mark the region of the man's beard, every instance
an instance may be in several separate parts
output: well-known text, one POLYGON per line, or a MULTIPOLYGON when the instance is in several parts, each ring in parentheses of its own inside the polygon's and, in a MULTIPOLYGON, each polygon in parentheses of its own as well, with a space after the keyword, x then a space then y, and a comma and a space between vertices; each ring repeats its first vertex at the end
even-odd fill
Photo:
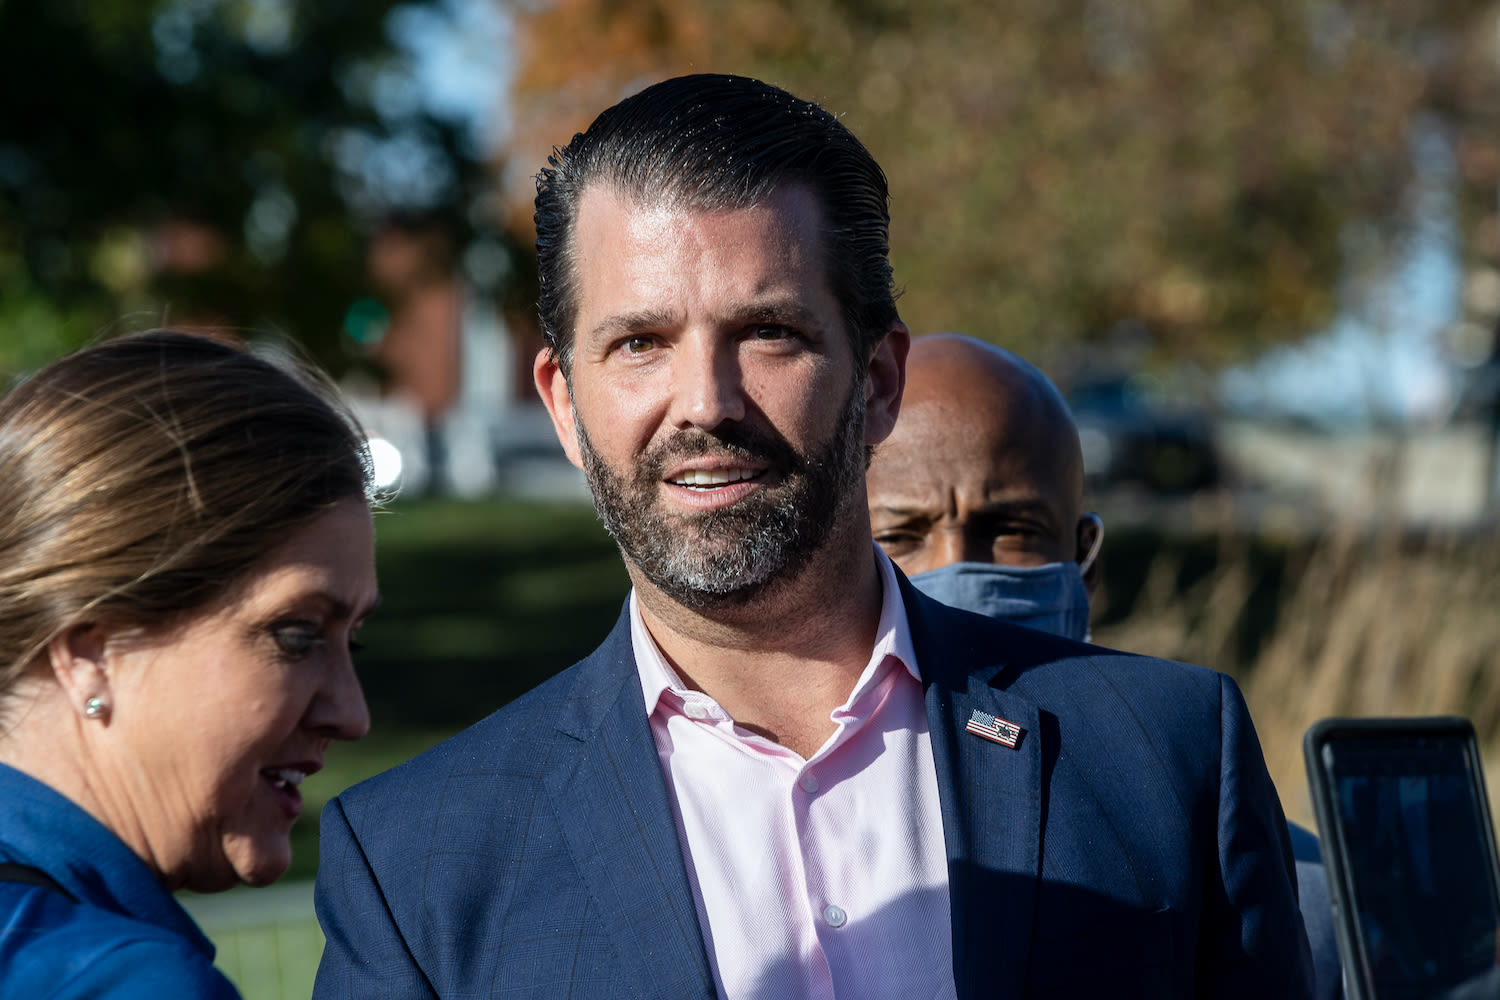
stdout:
POLYGON ((620 476, 599 456, 575 412, 578 445, 598 516, 627 559, 658 589, 680 605, 699 610, 744 605, 775 584, 795 579, 830 538, 852 496, 863 502, 862 472, 865 466, 863 384, 856 380, 830 440, 811 454, 801 454, 777 432, 754 429, 742 423, 727 423, 707 432, 697 429, 679 431, 641 456, 629 474, 620 476), (783 479, 726 508, 701 511, 669 510, 661 494, 667 468, 684 459, 719 457, 764 464, 783 479))

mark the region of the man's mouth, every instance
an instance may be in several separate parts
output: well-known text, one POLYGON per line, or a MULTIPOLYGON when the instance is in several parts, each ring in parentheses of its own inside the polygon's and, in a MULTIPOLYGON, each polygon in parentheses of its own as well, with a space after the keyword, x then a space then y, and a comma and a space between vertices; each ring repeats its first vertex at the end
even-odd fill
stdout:
POLYGON ((691 469, 672 475, 668 481, 675 485, 693 489, 705 489, 737 482, 753 480, 764 474, 764 469, 734 468, 722 469, 691 469))

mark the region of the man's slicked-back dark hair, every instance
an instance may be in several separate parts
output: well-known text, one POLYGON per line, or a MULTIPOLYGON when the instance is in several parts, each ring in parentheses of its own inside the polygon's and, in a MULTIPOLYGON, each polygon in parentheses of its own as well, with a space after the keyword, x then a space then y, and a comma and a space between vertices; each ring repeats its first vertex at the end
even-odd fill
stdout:
POLYGON ((588 189, 605 186, 623 197, 650 205, 670 204, 701 212, 749 207, 762 203, 781 187, 801 184, 814 194, 822 210, 823 257, 829 289, 838 301, 857 357, 864 357, 898 319, 889 258, 888 190, 884 173, 863 145, 829 111, 764 82, 737 76, 705 74, 674 78, 652 86, 607 109, 565 147, 556 149, 537 178, 536 221, 540 289, 539 310, 543 334, 566 375, 570 375, 577 308, 575 235, 580 199, 588 189))

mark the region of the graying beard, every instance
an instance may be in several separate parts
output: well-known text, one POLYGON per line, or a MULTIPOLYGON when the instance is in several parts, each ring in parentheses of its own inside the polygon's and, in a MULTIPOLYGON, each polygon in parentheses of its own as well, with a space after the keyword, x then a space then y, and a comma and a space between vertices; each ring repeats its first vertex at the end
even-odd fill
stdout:
POLYGON ((810 559, 796 509, 788 509, 794 498, 785 496, 769 513, 759 510, 753 520, 744 516, 750 512, 708 513, 696 524, 695 540, 705 547, 695 552, 687 546, 653 544, 652 539, 666 536, 669 529, 654 513, 647 513, 632 525, 615 515, 627 508, 617 479, 587 443, 582 448, 597 515, 628 561, 639 568, 655 586, 676 602, 693 609, 741 605, 755 598, 781 574, 791 578, 810 559), (749 521, 737 544, 725 535, 740 521, 749 521), (721 549, 709 555, 710 546, 721 549))
MULTIPOLYGON (((667 546, 655 554, 656 572, 651 581, 679 603, 694 608, 742 605, 760 594, 776 578, 792 579, 811 557, 796 510, 788 509, 793 497, 785 497, 773 509, 772 516, 758 518, 737 545, 727 536, 734 522, 745 518, 706 517, 698 526, 697 539, 706 545, 731 543, 726 550, 711 556, 696 555, 686 547, 667 546)), ((641 565, 639 554, 631 553, 637 565, 641 565)))
POLYGON ((624 521, 632 505, 625 496, 626 481, 615 475, 598 455, 575 411, 574 422, 597 516, 629 562, 638 568, 651 583, 674 601, 693 610, 741 606, 764 594, 768 589, 795 580, 827 538, 838 513, 848 502, 847 494, 859 489, 859 477, 850 470, 864 468, 865 458, 863 443, 852 458, 852 441, 862 437, 863 424, 858 418, 858 402, 863 400, 863 383, 857 379, 825 458, 837 464, 832 483, 832 510, 825 512, 826 522, 796 508, 797 494, 781 496, 773 507, 706 512, 697 523, 695 537, 706 546, 729 543, 728 550, 705 557, 682 546, 652 544, 654 538, 669 537, 669 529, 651 510, 637 516, 641 519, 632 525, 624 521), (738 521, 741 534, 736 544, 733 535, 738 521))

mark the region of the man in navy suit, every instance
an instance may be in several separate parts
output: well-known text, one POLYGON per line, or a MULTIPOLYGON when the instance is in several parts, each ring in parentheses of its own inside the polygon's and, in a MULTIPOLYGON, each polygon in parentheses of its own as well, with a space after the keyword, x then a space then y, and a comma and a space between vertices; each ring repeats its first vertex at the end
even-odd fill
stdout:
POLYGON ((335 799, 325 810, 316 906, 327 937, 316 997, 1309 997, 1311 985, 1283 818, 1238 689, 1213 671, 1107 651, 953 610, 916 593, 871 541, 863 478, 868 452, 889 434, 900 408, 909 335, 893 304, 885 178, 866 150, 830 113, 771 86, 734 76, 691 76, 662 82, 612 107, 553 157, 538 179, 537 226, 544 348, 533 373, 568 457, 587 473, 599 515, 620 546, 634 589, 615 630, 591 656, 457 737, 335 799))
MULTIPOLYGON (((866 473, 873 536, 916 589, 951 606, 1081 640, 1088 638, 1090 602, 1098 581, 1104 524, 1097 514, 1083 512, 1084 463, 1078 431, 1061 392, 1040 369, 1011 352, 968 336, 941 332, 916 339, 909 353, 901 417, 866 473)), ((1326 875, 1317 837, 1289 822, 1302 913, 1313 957, 1317 1000, 1333 1000, 1341 994, 1341 970, 1326 875)))

